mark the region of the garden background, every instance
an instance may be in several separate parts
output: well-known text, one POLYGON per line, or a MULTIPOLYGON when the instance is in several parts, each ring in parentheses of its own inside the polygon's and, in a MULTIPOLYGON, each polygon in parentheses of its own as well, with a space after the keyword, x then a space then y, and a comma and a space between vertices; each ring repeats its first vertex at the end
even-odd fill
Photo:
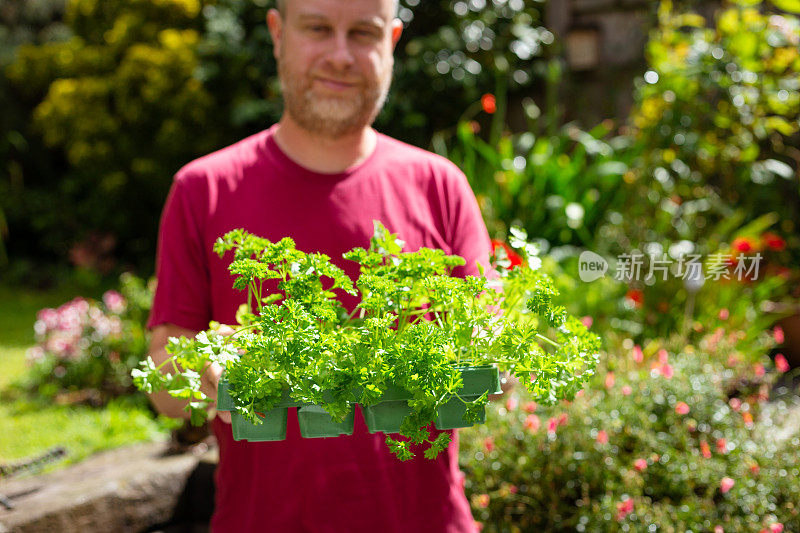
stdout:
MULTIPOLYGON (((550 407, 535 405, 520 390, 491 408, 487 424, 462 432, 462 464, 475 519, 491 531, 800 531, 800 431, 787 420, 796 407, 793 368, 800 366, 800 231, 800 3, 796 0, 666 1, 402 0, 400 14, 407 27, 397 49, 394 85, 377 129, 450 158, 467 174, 494 240, 506 242, 511 225, 522 226, 541 246, 544 270, 556 279, 564 304, 604 339, 601 368, 579 399, 550 407), (618 269, 621 257, 642 254, 644 273, 663 256, 673 262, 665 276, 581 281, 578 262, 581 252, 592 251, 618 269), (707 278, 682 277, 680 257, 700 255, 707 278), (735 257, 761 253, 760 271, 738 276, 735 257)), ((61 446, 67 458, 46 468, 62 468, 97 451, 137 441, 163 438, 176 424, 154 417, 145 400, 131 389, 129 372, 144 355, 158 218, 174 173, 187 162, 275 123, 282 110, 265 18, 270 0, 8 0, 0 6, 0 312, 0 468, 0 477, 21 476, 27 460, 61 446)))

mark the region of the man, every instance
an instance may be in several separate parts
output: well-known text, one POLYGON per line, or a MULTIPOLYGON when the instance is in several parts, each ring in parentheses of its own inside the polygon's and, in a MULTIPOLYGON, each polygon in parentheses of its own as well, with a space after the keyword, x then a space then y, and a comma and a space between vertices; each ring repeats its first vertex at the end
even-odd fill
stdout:
MULTIPOLYGON (((153 331, 151 354, 157 364, 167 358, 164 347, 169 336, 192 336, 213 320, 231 324, 246 295, 233 289, 226 263, 211 252, 215 238, 239 226, 274 241, 290 235, 301 250, 323 252, 355 279, 358 265, 341 259, 344 252, 355 246, 367 246, 376 219, 406 242, 409 251, 423 246, 439 248, 467 259, 456 275, 477 274, 477 260, 486 261, 490 252, 489 239, 476 202, 463 174, 447 160, 377 133, 371 126, 385 100, 391 80, 394 50, 403 26, 395 16, 397 0, 285 0, 268 13, 267 23, 274 42, 286 109, 278 125, 190 163, 178 172, 162 216, 157 271, 159 282, 149 324, 153 331)), ((420 452, 415 460, 400 462, 388 451, 383 433, 368 434, 361 412, 357 408, 354 434, 333 439, 301 439, 294 410, 290 410, 286 441, 257 443, 233 442, 228 413, 219 413, 212 424, 221 450, 212 531, 327 532, 472 532, 475 528, 457 464, 458 434, 437 460, 426 460, 420 452)), ((183 403, 158 393, 151 400, 163 414, 184 418, 183 403)), ((222 369, 214 365, 203 375, 203 389, 213 398, 222 369)), ((352 308, 357 302, 343 299, 345 306, 352 308)))

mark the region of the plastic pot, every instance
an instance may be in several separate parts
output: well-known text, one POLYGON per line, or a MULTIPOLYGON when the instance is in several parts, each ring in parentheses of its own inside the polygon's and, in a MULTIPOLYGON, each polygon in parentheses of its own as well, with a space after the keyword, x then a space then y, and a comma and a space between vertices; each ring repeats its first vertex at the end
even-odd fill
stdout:
POLYGON ((352 435, 354 428, 354 407, 351 407, 350 411, 346 418, 341 422, 334 421, 329 413, 321 407, 316 405, 307 405, 298 408, 298 421, 301 435, 305 438, 318 438, 337 437, 343 435, 352 435))
MULTIPOLYGON (((461 399, 453 397, 438 409, 435 424, 436 428, 441 430, 469 427, 475 424, 462 420, 466 410, 465 401, 473 401, 488 391, 491 394, 498 394, 502 392, 497 368, 488 366, 482 367, 467 367, 461 368, 463 386, 457 392, 461 399)), ((378 432, 393 433, 399 432, 403 420, 412 411, 408 404, 408 400, 412 398, 411 394, 399 387, 389 387, 382 397, 380 402, 369 406, 362 406, 368 429, 372 433, 378 432)), ((485 409, 480 418, 480 423, 485 422, 485 409)))

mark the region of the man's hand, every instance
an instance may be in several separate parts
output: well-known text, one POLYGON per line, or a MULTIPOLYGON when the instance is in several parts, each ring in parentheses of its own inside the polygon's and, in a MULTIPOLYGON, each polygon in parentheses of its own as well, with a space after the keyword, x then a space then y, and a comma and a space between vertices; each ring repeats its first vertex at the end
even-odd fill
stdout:
MULTIPOLYGON (((192 339, 198 332, 170 324, 163 324, 153 328, 149 354, 157 366, 170 357, 166 350, 166 345, 169 338, 183 336, 192 339)), ((184 409, 188 401, 171 397, 165 390, 150 395, 150 400, 158 412, 166 416, 177 418, 189 419, 189 412, 184 409)), ((210 398, 216 399, 218 385, 223 369, 220 365, 213 363, 207 367, 201 376, 201 391, 210 398)), ((231 418, 229 412, 217 412, 217 416, 224 422, 230 423, 231 418)), ((233 334, 233 329, 228 326, 222 326, 219 332, 225 335, 233 334)), ((166 372, 169 365, 165 365, 166 372)))

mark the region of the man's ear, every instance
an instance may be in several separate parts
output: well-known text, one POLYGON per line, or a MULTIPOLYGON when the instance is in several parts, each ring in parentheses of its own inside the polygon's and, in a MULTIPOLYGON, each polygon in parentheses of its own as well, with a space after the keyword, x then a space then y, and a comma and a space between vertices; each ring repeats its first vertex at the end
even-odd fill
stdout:
POLYGON ((268 11, 266 19, 268 28, 273 42, 273 54, 277 60, 278 58, 282 36, 283 22, 282 16, 278 10, 273 8, 268 11))
POLYGON ((403 24, 400 19, 394 18, 391 24, 391 37, 393 50, 395 48, 402 34, 403 28, 403 24))

